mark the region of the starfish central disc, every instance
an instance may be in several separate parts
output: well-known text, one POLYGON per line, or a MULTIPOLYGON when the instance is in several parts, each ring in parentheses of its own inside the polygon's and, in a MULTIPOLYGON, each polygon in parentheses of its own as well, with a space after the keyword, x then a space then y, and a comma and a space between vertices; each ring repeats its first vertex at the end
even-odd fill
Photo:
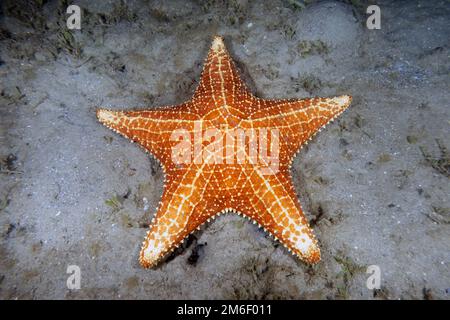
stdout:
POLYGON ((103 124, 142 146, 159 160, 165 173, 165 186, 159 206, 141 250, 140 263, 145 267, 154 266, 168 253, 174 250, 192 232, 211 219, 224 212, 232 212, 244 215, 259 225, 301 259, 309 263, 317 263, 320 259, 320 251, 297 198, 290 174, 290 168, 293 158, 299 150, 315 133, 345 110, 351 102, 351 97, 345 95, 332 98, 314 98, 298 100, 269 100, 258 98, 251 94, 242 81, 221 37, 215 37, 206 59, 199 84, 191 100, 180 105, 128 111, 97 110, 97 117, 103 124))

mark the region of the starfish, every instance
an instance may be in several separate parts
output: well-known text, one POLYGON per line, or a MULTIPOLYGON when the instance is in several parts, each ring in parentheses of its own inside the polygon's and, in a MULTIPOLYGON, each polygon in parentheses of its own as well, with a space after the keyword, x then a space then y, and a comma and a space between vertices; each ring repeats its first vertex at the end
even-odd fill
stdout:
POLYGON ((351 97, 346 95, 330 98, 270 100, 258 98, 249 91, 241 79, 221 37, 215 36, 204 65, 200 81, 191 100, 178 105, 129 111, 97 110, 97 117, 104 125, 137 143, 154 156, 162 166, 165 176, 164 190, 156 213, 142 247, 139 258, 142 267, 152 267, 181 244, 186 237, 206 222, 225 212, 239 213, 260 226, 302 260, 312 264, 320 261, 320 251, 316 240, 303 212, 292 182, 290 170, 293 159, 303 145, 324 126, 344 111, 350 105, 351 97))

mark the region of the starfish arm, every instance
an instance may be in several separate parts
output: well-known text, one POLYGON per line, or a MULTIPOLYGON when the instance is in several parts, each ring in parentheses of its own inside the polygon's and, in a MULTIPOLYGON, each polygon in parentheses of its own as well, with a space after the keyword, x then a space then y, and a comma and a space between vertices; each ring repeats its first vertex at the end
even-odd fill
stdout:
POLYGON ((171 177, 170 175, 167 176, 166 185, 157 212, 145 239, 142 246, 139 259, 142 266, 147 268, 155 265, 168 253, 172 251, 181 244, 186 237, 212 216, 219 210, 212 199, 207 193, 207 187, 211 173, 203 172, 203 170, 189 170, 171 177), (175 179, 178 183, 172 183, 175 179))
POLYGON ((286 173, 280 173, 272 175, 261 175, 256 169, 253 173, 249 174, 246 182, 242 187, 241 195, 239 203, 236 209, 257 223, 278 240, 290 251, 301 259, 309 263, 317 263, 320 259, 320 251, 312 231, 308 224, 295 194, 295 191, 290 179, 286 173))
POLYGON ((316 98, 297 100, 281 100, 279 101, 258 99, 258 104, 262 107, 252 114, 247 121, 251 122, 254 127, 267 128, 277 128, 280 132, 280 142, 281 150, 287 152, 288 158, 292 158, 296 153, 301 145, 322 129, 328 123, 341 114, 351 104, 351 97, 346 95, 330 98, 316 98))
POLYGON ((198 119, 197 115, 189 111, 190 107, 190 103, 187 103, 176 106, 145 110, 117 111, 102 109, 97 109, 97 117, 102 124, 122 135, 139 144, 154 155, 163 165, 171 161, 171 155, 173 144, 169 142, 174 140, 173 134, 180 130, 192 130, 194 125, 194 121, 198 119), (167 143, 161 143, 163 141, 167 143))
POLYGON ((199 84, 194 94, 193 99, 194 105, 202 106, 206 105, 216 107, 226 105, 230 105, 237 101, 250 100, 252 95, 248 92, 244 83, 241 79, 235 66, 229 54, 221 37, 217 36, 214 39, 205 62, 199 84))

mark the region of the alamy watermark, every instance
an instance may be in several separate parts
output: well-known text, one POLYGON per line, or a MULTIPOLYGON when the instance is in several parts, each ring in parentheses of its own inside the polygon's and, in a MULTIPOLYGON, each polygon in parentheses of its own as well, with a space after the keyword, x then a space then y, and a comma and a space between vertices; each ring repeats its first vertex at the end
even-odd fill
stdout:
POLYGON ((181 128, 173 131, 171 135, 171 140, 178 143, 172 147, 172 160, 176 165, 193 164, 248 164, 255 165, 262 175, 276 174, 279 169, 280 143, 280 137, 279 130, 274 128, 250 128, 246 129, 238 128, 231 128, 224 125, 220 129, 215 127, 203 129, 202 121, 195 121, 193 131, 181 128))
POLYGON ((66 23, 66 25, 69 30, 75 30, 73 29, 80 30, 81 28, 81 10, 79 6, 77 5, 69 5, 67 8, 66 13, 71 15, 67 18, 66 23))
POLYGON ((371 265, 367 267, 366 273, 370 274, 371 275, 367 278, 366 285, 369 290, 381 289, 381 270, 379 266, 377 265, 371 265))
POLYGON ((66 284, 68 289, 71 290, 79 290, 81 287, 81 270, 79 266, 75 265, 69 265, 67 268, 66 273, 71 275, 67 278, 66 284))
POLYGON ((366 12, 366 13, 371 15, 366 19, 366 25, 369 30, 377 29, 381 29, 381 10, 379 6, 375 5, 371 5, 367 7, 366 12))

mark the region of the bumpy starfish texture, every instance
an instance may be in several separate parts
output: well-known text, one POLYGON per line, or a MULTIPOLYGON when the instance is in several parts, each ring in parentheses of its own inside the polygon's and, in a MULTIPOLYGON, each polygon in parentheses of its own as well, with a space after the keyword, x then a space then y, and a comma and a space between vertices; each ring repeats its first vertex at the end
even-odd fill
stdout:
MULTIPOLYGON (((191 100, 179 105, 144 110, 120 111, 97 109, 98 120, 108 127, 137 143, 156 157, 162 165, 165 175, 165 186, 159 206, 143 244, 139 259, 142 266, 151 267, 157 264, 163 257, 181 244, 188 235, 197 229, 204 223, 225 212, 234 212, 251 219, 301 259, 309 263, 317 263, 320 259, 320 251, 316 240, 307 222, 295 192, 290 173, 291 163, 300 148, 317 132, 346 109, 351 101, 351 97, 345 95, 332 98, 316 98, 297 100, 267 100, 258 98, 251 94, 241 80, 221 37, 215 37, 207 57, 199 84, 191 100), (277 169, 267 174, 260 169, 265 165, 254 161, 237 161, 225 157, 220 161, 208 161, 213 157, 224 154, 225 148, 233 144, 239 138, 227 140, 216 135, 204 137, 208 129, 216 129, 225 136, 233 130, 240 129, 250 132, 276 131, 279 135, 266 137, 261 141, 279 146, 277 169), (174 161, 174 149, 180 142, 182 136, 193 144, 185 145, 189 152, 196 148, 195 139, 202 137, 201 146, 205 151, 182 163, 174 161), (174 132, 179 132, 178 139, 174 139, 174 132), (199 137, 199 125, 202 132, 199 137)), ((251 140, 246 138, 238 151, 244 160, 248 160, 251 140)))

